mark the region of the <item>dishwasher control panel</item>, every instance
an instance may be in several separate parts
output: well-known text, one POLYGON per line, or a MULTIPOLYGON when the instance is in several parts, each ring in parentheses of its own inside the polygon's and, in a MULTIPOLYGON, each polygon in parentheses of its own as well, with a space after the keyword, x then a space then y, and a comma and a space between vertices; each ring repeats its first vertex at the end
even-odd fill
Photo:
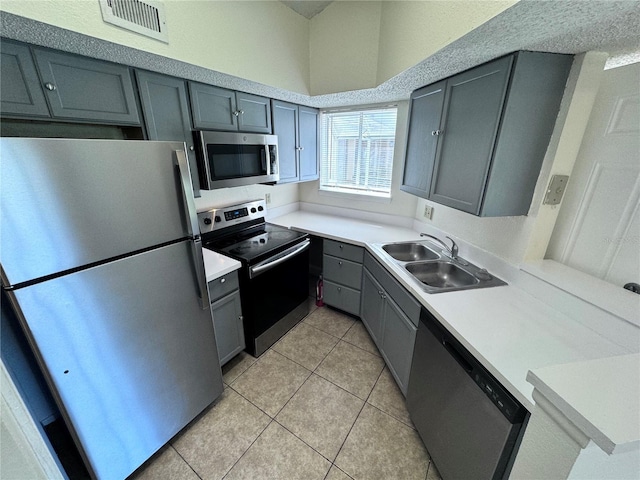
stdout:
POLYGON ((523 407, 516 401, 512 397, 509 393, 505 391, 501 385, 497 383, 494 379, 478 369, 474 369, 472 377, 480 388, 485 394, 510 422, 515 423, 519 423, 524 417, 523 407))

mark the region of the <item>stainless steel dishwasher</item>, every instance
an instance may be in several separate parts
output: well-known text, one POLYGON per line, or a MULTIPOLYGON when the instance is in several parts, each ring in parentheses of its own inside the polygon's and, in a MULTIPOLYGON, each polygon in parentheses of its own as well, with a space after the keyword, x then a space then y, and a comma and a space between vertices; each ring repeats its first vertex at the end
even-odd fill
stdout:
POLYGON ((507 478, 529 414, 525 408, 499 384, 497 380, 423 307, 421 314, 408 386, 407 404, 411 417, 430 455, 444 480, 493 479, 507 478))

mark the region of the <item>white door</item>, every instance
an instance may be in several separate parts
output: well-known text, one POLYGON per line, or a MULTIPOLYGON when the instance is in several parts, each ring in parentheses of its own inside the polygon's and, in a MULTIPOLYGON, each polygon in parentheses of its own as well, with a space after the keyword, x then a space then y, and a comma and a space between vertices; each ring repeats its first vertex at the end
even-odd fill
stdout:
POLYGON ((605 71, 604 76, 568 187, 546 256, 615 284, 622 285, 628 282, 640 283, 640 63, 605 71))

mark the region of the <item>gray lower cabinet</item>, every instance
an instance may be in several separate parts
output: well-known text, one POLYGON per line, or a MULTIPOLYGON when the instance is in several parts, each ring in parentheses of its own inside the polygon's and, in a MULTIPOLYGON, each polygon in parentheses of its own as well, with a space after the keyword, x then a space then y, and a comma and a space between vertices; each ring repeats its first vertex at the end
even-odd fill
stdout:
POLYGON ((33 54, 53 118, 75 121, 90 121, 96 123, 109 123, 123 125, 139 125, 140 121, 130 68, 125 66, 79 56, 38 48, 32 48, 33 54))
POLYGON ((364 248, 341 242, 325 239, 323 243, 323 268, 324 302, 329 305, 354 315, 360 315, 362 271, 362 264, 364 253, 364 248))
POLYGON ((198 129, 249 132, 271 134, 271 116, 270 99, 259 96, 194 82, 189 82, 189 89, 194 128, 198 129))
POLYGON ((182 79, 145 71, 137 70, 135 72, 147 136, 148 140, 162 140, 186 142, 193 186, 195 195, 199 195, 199 182, 197 162, 193 143, 192 126, 189 108, 189 104, 186 87, 186 82, 182 79))
POLYGON ((386 362, 401 391, 406 395, 420 311, 420 305, 369 253, 365 253, 361 300, 361 318, 363 322, 386 362))
POLYGON ((478 216, 527 215, 541 166, 555 123, 573 56, 522 51, 512 54, 466 71, 442 81, 413 92, 410 102, 409 123, 402 190, 478 216))
POLYGON ((209 282, 209 289, 214 327, 219 358, 221 366, 225 364, 245 348, 245 342, 243 321, 238 283, 237 272, 234 271, 224 276, 209 282))
POLYGON ((24 45, 2 40, 0 44, 1 59, 0 80, 0 93, 1 105, 0 110, 3 116, 50 117, 49 111, 44 94, 29 47, 24 45))
POLYGON ((318 146, 318 110, 313 108, 293 104, 276 100, 272 100, 273 133, 278 135, 278 149, 280 172, 280 179, 277 183, 284 183, 299 182, 315 180, 319 178, 318 146))

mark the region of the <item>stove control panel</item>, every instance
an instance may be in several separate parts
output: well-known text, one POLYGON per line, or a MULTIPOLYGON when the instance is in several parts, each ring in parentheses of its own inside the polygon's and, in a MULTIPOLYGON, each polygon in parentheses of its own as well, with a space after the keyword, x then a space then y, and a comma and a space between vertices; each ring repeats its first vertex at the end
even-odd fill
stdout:
POLYGON ((263 218, 266 212, 266 205, 264 200, 255 200, 240 204, 223 206, 198 213, 198 218, 200 229, 200 233, 203 234, 222 229, 228 227, 241 224, 249 221, 263 218))

